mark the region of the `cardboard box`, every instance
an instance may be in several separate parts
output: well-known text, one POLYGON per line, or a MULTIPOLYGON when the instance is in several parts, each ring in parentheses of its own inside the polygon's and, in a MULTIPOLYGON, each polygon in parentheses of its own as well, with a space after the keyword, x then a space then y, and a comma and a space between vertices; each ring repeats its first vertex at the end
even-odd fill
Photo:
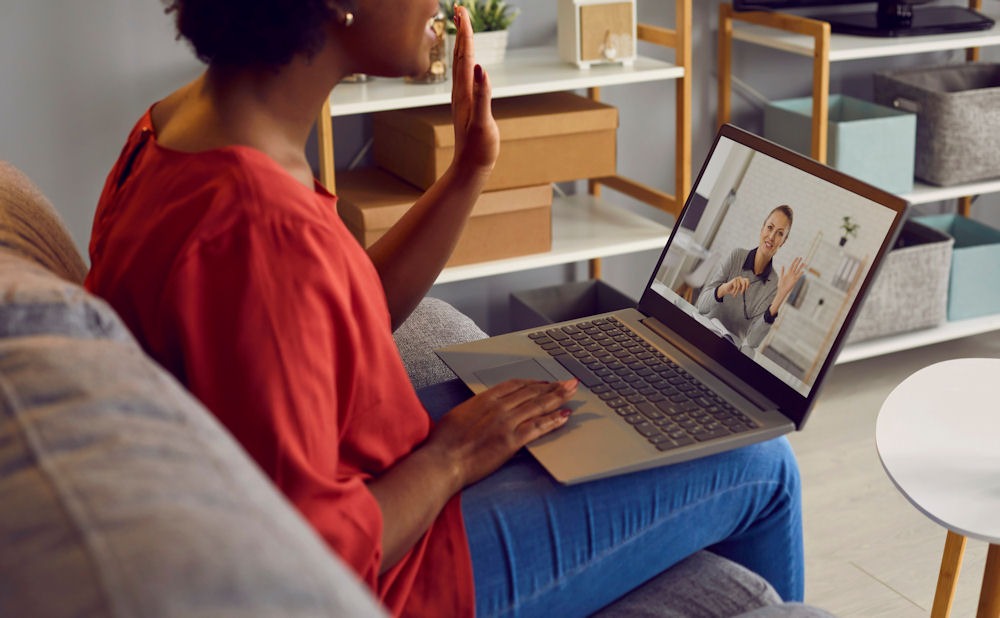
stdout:
MULTIPOLYGON (((502 141, 499 159, 485 188, 489 191, 614 175, 616 171, 616 134, 618 123, 617 108, 566 92, 544 94, 494 100, 493 112, 499 127, 502 141)), ((427 189, 451 164, 455 148, 454 131, 450 105, 398 110, 373 114, 374 157, 377 165, 421 188, 427 189)))
POLYGON ((602 313, 635 307, 635 300, 601 280, 590 280, 515 292, 510 295, 511 325, 514 330, 521 330, 538 327, 558 322, 580 319, 602 313))
MULTIPOLYGON (((483 193, 475 206, 447 266, 453 266, 551 251, 551 217, 552 189, 548 184, 503 191, 483 193)), ((338 212, 348 228, 366 249, 382 236, 412 205, 422 195, 422 191, 381 170, 366 169, 337 173, 338 212)))
POLYGON ((1000 313, 1000 271, 995 267, 1000 261, 1000 231, 975 220, 952 214, 915 217, 915 219, 926 225, 943 231, 954 239, 948 295, 948 319, 952 321, 1000 313))
MULTIPOLYGON (((917 117, 910 113, 841 95, 831 95, 829 105, 827 163, 832 167, 890 192, 905 193, 913 189, 917 117)), ((808 97, 772 102, 765 106, 764 137, 810 157, 812 144, 812 99, 808 97)))

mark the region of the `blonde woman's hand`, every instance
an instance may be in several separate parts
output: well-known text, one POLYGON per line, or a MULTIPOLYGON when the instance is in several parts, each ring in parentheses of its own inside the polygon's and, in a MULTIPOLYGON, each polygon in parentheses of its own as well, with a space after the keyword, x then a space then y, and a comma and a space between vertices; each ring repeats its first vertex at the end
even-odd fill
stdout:
POLYGON ((452 109, 456 142, 455 163, 463 174, 490 174, 498 156, 500 147, 500 133, 492 114, 491 101, 492 93, 489 78, 485 70, 475 62, 471 24, 464 6, 455 6, 456 35, 454 55, 452 62, 452 109))
POLYGON ((717 288, 717 297, 722 298, 726 296, 737 296, 746 292, 749 287, 750 283, 749 279, 741 276, 737 276, 717 288))
POLYGON ((806 270, 806 264, 802 257, 796 257, 788 268, 783 266, 780 268, 776 294, 770 308, 772 315, 777 315, 778 311, 806 270))

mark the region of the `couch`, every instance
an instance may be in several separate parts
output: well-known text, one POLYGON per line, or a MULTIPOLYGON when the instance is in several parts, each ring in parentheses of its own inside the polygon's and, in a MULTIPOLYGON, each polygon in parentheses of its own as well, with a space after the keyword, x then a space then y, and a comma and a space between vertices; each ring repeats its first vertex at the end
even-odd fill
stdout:
MULTIPOLYGON (((79 286, 87 269, 52 206, 20 171, 0 162, 0 616, 62 617, 67 616, 263 616, 383 616, 375 600, 275 489, 230 435, 184 388, 145 354, 112 309, 79 286)), ((781 602, 766 582, 738 565, 702 551, 600 612, 601 616, 797 616, 827 616, 823 611, 781 602)), ((430 387, 454 376, 430 353, 434 346, 484 335, 472 321, 441 301, 426 300, 396 336, 415 387, 430 387)))

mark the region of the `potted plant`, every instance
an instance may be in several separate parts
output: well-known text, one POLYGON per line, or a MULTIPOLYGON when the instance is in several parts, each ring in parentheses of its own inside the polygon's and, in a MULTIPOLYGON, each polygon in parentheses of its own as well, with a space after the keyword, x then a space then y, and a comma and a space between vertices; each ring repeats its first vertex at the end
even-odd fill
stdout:
POLYGON ((449 58, 453 56, 455 28, 454 23, 454 8, 459 5, 465 7, 473 31, 476 61, 482 65, 496 64, 504 60, 508 38, 508 29, 520 11, 511 6, 504 0, 440 0, 440 7, 446 18, 448 37, 447 53, 449 58))
POLYGON ((839 244, 841 246, 845 245, 848 237, 856 237, 860 225, 856 223, 848 216, 844 216, 840 227, 843 231, 839 244))

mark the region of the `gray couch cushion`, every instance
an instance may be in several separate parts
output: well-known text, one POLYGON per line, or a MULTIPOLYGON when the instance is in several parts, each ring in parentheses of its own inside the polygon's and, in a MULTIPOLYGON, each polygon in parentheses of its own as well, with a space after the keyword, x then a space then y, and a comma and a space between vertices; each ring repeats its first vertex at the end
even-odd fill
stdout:
POLYGON ((405 322, 397 328, 394 336, 410 379, 416 389, 453 379, 456 375, 433 353, 434 349, 454 344, 485 338, 487 334, 478 327, 475 322, 444 301, 425 297, 405 322))
POLYGON ((774 589, 761 577, 738 564, 707 551, 701 551, 681 562, 621 599, 596 613, 594 618, 832 618, 831 614, 815 608, 795 603, 783 603, 774 589))
POLYGON ((132 341, 131 336, 113 311, 102 301, 86 294, 79 285, 84 279, 86 267, 59 215, 37 187, 21 172, 6 162, 0 161, 0 337, 53 334, 87 338, 109 338, 132 341))
POLYGON ((38 263, 6 250, 0 249, 0 338, 53 334, 84 338, 106 338, 134 343, 132 336, 114 311, 102 300, 89 294, 80 286, 58 277, 38 263))
POLYGON ((800 603, 793 603, 789 602, 760 608, 740 615, 735 618, 835 618, 834 614, 813 606, 800 603))
POLYGON ((37 187, 19 170, 5 161, 0 161, 0 247, 5 247, 47 268, 65 280, 81 283, 86 273, 86 266, 56 210, 37 187))
POLYGON ((362 588, 277 492, 216 421, 171 378, 134 346, 106 340, 53 337, 18 337, 0 342, 0 532, 0 616, 370 616, 382 613, 362 588))
POLYGON ((741 566, 707 551, 702 551, 693 555, 613 604, 596 613, 593 618, 728 618, 753 609, 770 606, 782 602, 775 590, 762 578, 741 566))

